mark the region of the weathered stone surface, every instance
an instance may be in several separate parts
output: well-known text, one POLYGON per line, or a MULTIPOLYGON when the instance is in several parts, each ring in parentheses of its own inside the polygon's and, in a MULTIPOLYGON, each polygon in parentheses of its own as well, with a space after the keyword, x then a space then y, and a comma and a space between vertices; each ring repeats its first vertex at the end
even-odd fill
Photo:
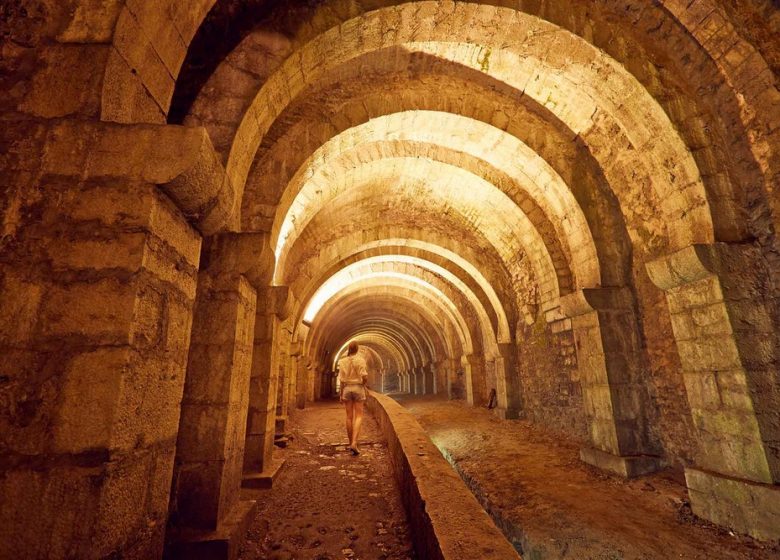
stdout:
POLYGON ((429 558, 455 558, 478 556, 483 558, 510 559, 519 556, 508 541, 501 534, 473 496, 450 467, 413 417, 392 399, 372 393, 368 401, 368 406, 377 420, 388 441, 388 447, 393 456, 394 473, 402 492, 404 504, 412 523, 412 537, 417 551, 429 558))
POLYGON ((688 467, 685 472, 691 503, 695 513, 718 524, 731 527, 737 531, 749 534, 758 539, 771 541, 780 538, 780 488, 776 485, 766 485, 727 477, 688 467))
POLYGON ((256 292, 243 276, 220 266, 224 261, 212 259, 201 274, 193 321, 192 348, 188 364, 177 443, 177 451, 172 494, 172 540, 187 529, 218 530, 238 505, 244 450, 249 383, 252 358, 256 304, 256 292), (224 278, 233 272, 232 283, 224 278))
MULTIPOLYGON (((326 1, 316 2, 43 0, 8 2, 0 8, 0 310, 0 460, 1 555, 151 558, 160 555, 174 454, 190 457, 173 493, 184 504, 208 503, 214 520, 235 502, 240 471, 257 474, 270 462, 275 427, 283 431, 293 410, 335 390, 332 369, 345 343, 356 339, 370 358, 370 384, 383 390, 446 395, 482 407, 496 390, 498 417, 527 419, 587 441, 583 455, 627 475, 631 457, 660 456, 666 462, 772 486, 780 482, 780 405, 777 229, 780 225, 780 100, 776 76, 780 54, 777 7, 769 0, 472 2, 326 1), (201 317, 190 337, 195 296, 201 317), (22 504, 18 515, 6 506, 8 496, 22 504), (246 303, 256 291, 257 309, 246 303)), ((701 505, 700 512, 738 528, 764 523, 736 505, 726 514, 701 505)))

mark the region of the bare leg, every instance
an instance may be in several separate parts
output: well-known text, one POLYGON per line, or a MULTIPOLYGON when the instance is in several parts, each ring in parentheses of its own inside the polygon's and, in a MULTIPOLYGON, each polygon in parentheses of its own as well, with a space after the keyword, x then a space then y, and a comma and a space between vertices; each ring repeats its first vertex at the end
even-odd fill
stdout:
POLYGON ((362 423, 363 411, 363 407, 364 403, 359 401, 355 401, 353 407, 354 405, 354 415, 352 423, 352 430, 351 447, 356 450, 358 450, 358 443, 360 431, 362 423))
POLYGON ((351 445, 353 433, 353 424, 354 408, 355 402, 351 400, 347 400, 343 403, 345 404, 346 418, 346 425, 348 440, 351 445))

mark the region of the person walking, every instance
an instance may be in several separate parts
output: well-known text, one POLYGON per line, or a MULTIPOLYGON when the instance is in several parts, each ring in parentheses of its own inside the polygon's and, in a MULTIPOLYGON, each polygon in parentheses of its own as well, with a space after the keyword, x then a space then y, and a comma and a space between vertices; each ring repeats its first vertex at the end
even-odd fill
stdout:
POLYGON ((366 360, 358 354, 359 347, 357 343, 353 341, 348 345, 347 356, 338 361, 338 378, 340 385, 340 401, 344 403, 346 412, 346 427, 349 440, 349 451, 355 456, 360 454, 358 445, 359 435, 362 422, 364 403, 367 397, 367 384, 368 376, 366 360))

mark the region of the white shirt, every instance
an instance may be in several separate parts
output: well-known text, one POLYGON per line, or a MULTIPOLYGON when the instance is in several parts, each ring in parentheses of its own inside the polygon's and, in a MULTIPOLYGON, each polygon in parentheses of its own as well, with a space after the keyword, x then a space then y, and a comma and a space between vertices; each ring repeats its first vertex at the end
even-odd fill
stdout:
POLYGON ((341 385, 352 384, 363 384, 365 379, 368 377, 367 366, 365 359, 358 355, 352 355, 338 360, 338 369, 339 371, 338 378, 341 385))

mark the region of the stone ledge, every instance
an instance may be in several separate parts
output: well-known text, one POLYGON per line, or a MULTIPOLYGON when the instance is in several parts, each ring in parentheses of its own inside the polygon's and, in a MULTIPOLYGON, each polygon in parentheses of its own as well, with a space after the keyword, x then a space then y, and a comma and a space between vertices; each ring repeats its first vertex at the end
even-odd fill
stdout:
POLYGON ((642 455, 636 456, 619 456, 600 450, 590 447, 585 447, 580 450, 580 458, 583 462, 603 470, 611 472, 625 478, 634 478, 654 472, 662 468, 661 459, 658 457, 642 455))
POLYGON ((780 539, 780 486, 758 483, 691 468, 685 468, 685 475, 692 507, 695 514, 714 523, 731 528, 739 532, 748 534, 757 539, 768 541, 780 539))
POLYGON ((244 473, 242 481, 242 487, 252 489, 265 489, 272 488, 273 484, 286 462, 286 457, 281 453, 277 451, 273 455, 269 466, 260 473, 244 473))
POLYGON ((414 546, 419 557, 434 560, 460 560, 468 558, 478 558, 484 560, 518 560, 520 556, 496 526, 458 475, 437 449, 414 417, 400 405, 386 396, 371 392, 366 405, 377 420, 387 440, 394 472, 410 522, 414 546))
POLYGON ((167 560, 235 560, 245 539, 249 526, 255 515, 257 507, 257 502, 253 500, 241 500, 226 517, 223 523, 214 531, 183 531, 175 535, 166 545, 164 557, 167 560))

